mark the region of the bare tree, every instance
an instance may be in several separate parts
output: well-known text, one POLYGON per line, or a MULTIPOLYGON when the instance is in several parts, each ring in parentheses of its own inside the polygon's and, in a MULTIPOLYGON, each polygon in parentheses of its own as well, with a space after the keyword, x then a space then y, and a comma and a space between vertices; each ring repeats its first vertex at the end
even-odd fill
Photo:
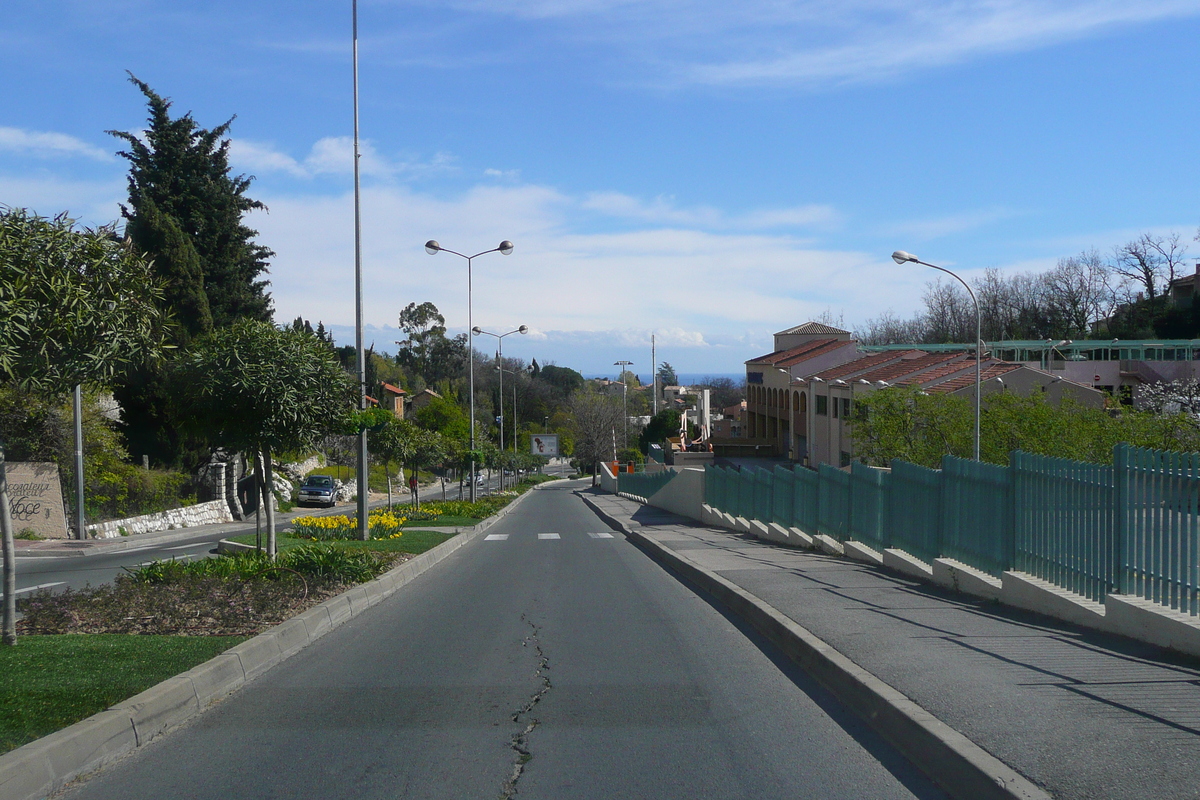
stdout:
POLYGON ((1165 237, 1145 233, 1137 238, 1115 248, 1112 259, 1108 266, 1112 273, 1124 279, 1125 283, 1144 290, 1146 298, 1150 300, 1166 292, 1181 270, 1186 253, 1186 244, 1181 244, 1179 234, 1173 233, 1165 237))
POLYGON ((1056 267, 1042 276, 1046 303, 1053 317, 1062 321, 1064 330, 1052 334, 1079 337, 1088 334, 1091 324, 1108 317, 1112 312, 1114 305, 1114 295, 1110 283, 1108 270, 1098 251, 1092 249, 1070 257, 1059 259, 1056 267))
POLYGON ((623 429, 623 406, 620 398, 606 395, 587 387, 574 393, 570 402, 574 440, 574 453, 579 462, 580 470, 592 470, 599 462, 615 458, 616 431, 623 429))
POLYGON ((974 306, 965 290, 954 284, 939 280, 928 284, 924 295, 925 311, 922 317, 926 343, 971 342, 975 337, 975 317, 974 306))
POLYGON ((855 339, 865 345, 881 345, 918 343, 925 341, 925 333, 921 319, 917 317, 907 320, 903 320, 896 316, 893 311, 888 310, 876 318, 869 319, 854 332, 855 339))

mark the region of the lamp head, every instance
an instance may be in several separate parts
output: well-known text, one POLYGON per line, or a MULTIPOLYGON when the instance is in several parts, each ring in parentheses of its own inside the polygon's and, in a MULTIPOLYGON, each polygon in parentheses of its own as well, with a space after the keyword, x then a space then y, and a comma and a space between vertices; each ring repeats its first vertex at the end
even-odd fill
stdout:
POLYGON ((439 243, 435 240, 429 240, 425 245, 425 249, 428 254, 434 255, 442 249, 439 243))
POLYGON ((522 325, 518 328, 518 332, 523 335, 528 333, 528 326, 524 325, 522 325))
POLYGON ((507 240, 503 240, 499 245, 498 250, 504 255, 508 255, 513 252, 514 246, 512 242, 507 240))
POLYGON ((479 335, 482 334, 482 330, 480 326, 474 326, 472 329, 472 333, 475 335, 479 335))
POLYGON ((901 265, 905 263, 918 261, 917 257, 905 251, 897 250, 892 254, 892 258, 897 264, 901 265))

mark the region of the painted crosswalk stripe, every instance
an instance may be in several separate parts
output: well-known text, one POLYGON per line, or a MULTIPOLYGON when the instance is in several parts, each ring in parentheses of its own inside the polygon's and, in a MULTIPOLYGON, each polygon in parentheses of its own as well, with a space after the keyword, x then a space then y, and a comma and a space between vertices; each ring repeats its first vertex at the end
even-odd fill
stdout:
POLYGON ((560 534, 556 533, 538 533, 538 540, 556 540, 561 538, 560 534))
POLYGON ((588 532, 588 536, 594 539, 609 539, 613 538, 612 534, 605 532, 588 532))
POLYGON ((485 537, 485 541, 502 541, 507 540, 509 534, 490 534, 485 537))

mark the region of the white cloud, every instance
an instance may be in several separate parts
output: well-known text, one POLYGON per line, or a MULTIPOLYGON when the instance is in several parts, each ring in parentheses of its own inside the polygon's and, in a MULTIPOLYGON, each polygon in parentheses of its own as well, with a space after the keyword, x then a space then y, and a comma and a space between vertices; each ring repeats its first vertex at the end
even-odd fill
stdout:
POLYGON ((722 229, 761 230, 775 228, 810 227, 827 227, 838 222, 841 216, 831 206, 815 204, 779 209, 762 209, 731 216, 711 207, 680 208, 676 206, 673 197, 660 196, 648 201, 618 192, 595 192, 587 195, 581 203, 583 208, 613 217, 655 224, 722 229))
POLYGON ((484 170, 483 174, 487 177, 509 180, 515 180, 519 179, 521 172, 519 169, 504 170, 489 168, 484 170))
MULTIPOLYGON (((280 172, 301 178, 311 178, 322 175, 351 175, 353 171, 353 138, 348 136, 322 138, 313 144, 307 156, 301 161, 269 144, 238 139, 231 140, 230 149, 231 162, 238 168, 263 173, 280 172)), ((363 176, 386 178, 404 175, 411 176, 455 170, 455 156, 440 151, 427 161, 396 161, 381 155, 370 140, 359 139, 360 171, 363 176)))
POLYGON ((0 150, 39 157, 82 157, 98 161, 112 161, 115 157, 108 152, 70 135, 54 132, 41 132, 0 126, 0 150))
POLYGON ((1014 216, 1014 212, 1006 209, 979 209, 940 217, 905 221, 885 226, 882 231, 886 236, 907 237, 916 241, 926 241, 957 233, 977 229, 1014 216))

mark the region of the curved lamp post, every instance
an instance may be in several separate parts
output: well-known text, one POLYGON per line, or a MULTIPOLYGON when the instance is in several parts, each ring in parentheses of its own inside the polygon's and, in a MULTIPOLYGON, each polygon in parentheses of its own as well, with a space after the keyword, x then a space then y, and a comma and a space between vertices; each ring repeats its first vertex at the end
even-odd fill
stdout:
MULTIPOLYGON (((483 251, 470 256, 443 247, 435 240, 429 240, 425 245, 425 251, 431 255, 435 255, 439 252, 446 252, 466 259, 468 263, 468 327, 472 328, 472 263, 474 258, 488 253, 499 252, 504 255, 508 255, 513 252, 514 246, 512 242, 507 240, 502 241, 497 248, 483 251)), ((473 347, 469 343, 470 439, 471 457, 470 498, 473 503, 476 499, 475 472, 475 399, 474 388, 473 347)))
POLYGON ((976 297, 968 284, 960 277, 949 270, 920 260, 915 255, 899 250, 892 253, 892 258, 899 266, 909 262, 916 263, 938 270, 951 276, 964 286, 974 305, 976 317, 976 364, 974 410, 974 460, 980 461, 980 405, 982 346, 981 335, 981 313, 976 297))
MULTIPOLYGON (((474 326, 471 330, 473 335, 488 335, 497 338, 498 344, 498 364, 500 368, 500 381, 499 392, 501 409, 500 418, 500 449, 502 453, 504 449, 503 380, 503 371, 502 341, 504 337, 517 333, 526 335, 528 328, 525 324, 504 334, 498 334, 484 330, 478 326, 474 326)), ((503 466, 500 472, 500 487, 503 491, 504 475, 503 466)))

